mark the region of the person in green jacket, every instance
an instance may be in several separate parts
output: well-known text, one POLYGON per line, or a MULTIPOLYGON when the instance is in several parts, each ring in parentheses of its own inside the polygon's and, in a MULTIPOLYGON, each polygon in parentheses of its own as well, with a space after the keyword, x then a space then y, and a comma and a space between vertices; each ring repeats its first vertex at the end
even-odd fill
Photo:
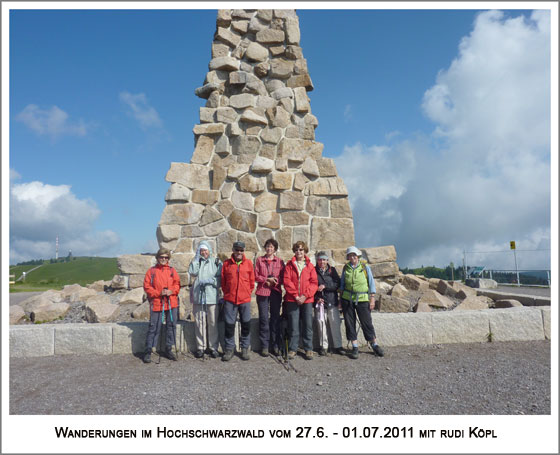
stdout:
POLYGON ((212 256, 212 251, 209 243, 205 241, 201 241, 198 246, 195 258, 190 263, 188 272, 195 280, 191 288, 191 299, 193 306, 193 310, 195 321, 195 332, 197 347, 194 357, 203 358, 206 351, 213 359, 218 357, 219 336, 218 331, 218 309, 219 291, 221 284, 221 276, 222 262, 217 258, 212 256))
POLYGON ((380 346, 377 344, 375 332, 372 321, 371 312, 375 307, 375 295, 376 291, 375 282, 369 266, 364 262, 360 262, 361 251, 354 246, 350 246, 346 251, 348 263, 343 268, 341 279, 341 299, 347 338, 352 344, 352 351, 349 356, 353 359, 358 359, 358 345, 356 329, 356 314, 359 319, 366 340, 371 346, 375 355, 382 357, 384 353, 380 346))

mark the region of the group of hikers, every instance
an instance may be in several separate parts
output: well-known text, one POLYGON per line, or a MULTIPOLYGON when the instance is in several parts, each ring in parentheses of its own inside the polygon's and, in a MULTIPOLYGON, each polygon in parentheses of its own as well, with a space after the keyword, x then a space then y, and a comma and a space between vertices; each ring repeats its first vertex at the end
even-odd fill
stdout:
MULTIPOLYGON (((196 350, 195 357, 202 358, 206 355, 217 359, 219 343, 218 321, 220 314, 225 323, 225 339, 223 361, 231 360, 235 351, 235 324, 239 315, 241 359, 249 361, 251 306, 251 296, 255 289, 259 318, 260 355, 264 356, 285 354, 289 360, 296 357, 300 344, 300 327, 304 359, 313 359, 313 323, 314 319, 319 344, 318 355, 325 356, 328 350, 336 354, 347 355, 342 343, 340 312, 343 313, 347 339, 353 345, 348 357, 356 360, 359 354, 356 322, 358 318, 365 338, 376 356, 383 356, 384 352, 377 342, 370 312, 375 308, 375 284, 370 267, 360 259, 361 251, 353 245, 346 250, 347 261, 340 276, 335 268, 328 263, 329 256, 323 251, 316 253, 316 266, 308 256, 308 246, 301 240, 292 245, 294 256, 286 263, 277 256, 278 242, 271 238, 264 244, 265 254, 256 258, 255 264, 245 256, 245 244, 240 241, 234 242, 231 257, 222 263, 212 252, 209 242, 201 240, 188 270, 189 275, 195 278, 190 294, 195 322, 196 350), (287 335, 283 336, 283 319, 287 329, 287 335)), ((166 327, 165 340, 165 356, 172 360, 178 360, 172 349, 176 339, 176 323, 178 319, 178 296, 180 289, 180 279, 175 269, 168 264, 172 253, 167 248, 160 248, 156 255, 157 264, 148 270, 144 279, 144 289, 150 302, 150 319, 143 362, 149 363, 165 318, 166 327)))

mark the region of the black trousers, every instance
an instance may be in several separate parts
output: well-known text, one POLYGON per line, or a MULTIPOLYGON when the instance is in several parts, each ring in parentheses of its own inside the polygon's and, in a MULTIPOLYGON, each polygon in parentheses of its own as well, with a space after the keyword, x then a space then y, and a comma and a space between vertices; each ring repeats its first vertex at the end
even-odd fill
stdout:
POLYGON ((344 317, 344 321, 346 330, 346 334, 348 341, 352 341, 357 340, 356 325, 356 315, 357 315, 367 342, 372 342, 376 337, 372 321, 371 314, 369 307, 369 301, 363 302, 359 302, 355 304, 342 299, 342 308, 344 317))

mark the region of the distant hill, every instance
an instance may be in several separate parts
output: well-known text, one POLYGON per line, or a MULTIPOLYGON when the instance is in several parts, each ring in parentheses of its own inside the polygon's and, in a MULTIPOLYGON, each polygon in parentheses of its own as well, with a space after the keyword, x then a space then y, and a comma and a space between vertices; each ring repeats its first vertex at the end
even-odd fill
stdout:
POLYGON ((61 289, 64 285, 77 283, 83 286, 98 280, 111 280, 113 276, 119 273, 117 265, 117 258, 89 257, 74 257, 59 259, 59 262, 48 260, 43 261, 42 264, 38 261, 34 261, 36 264, 11 266, 9 270, 10 275, 15 275, 16 280, 21 276, 23 272, 27 272, 25 282, 19 281, 9 287, 11 292, 47 289, 61 289))

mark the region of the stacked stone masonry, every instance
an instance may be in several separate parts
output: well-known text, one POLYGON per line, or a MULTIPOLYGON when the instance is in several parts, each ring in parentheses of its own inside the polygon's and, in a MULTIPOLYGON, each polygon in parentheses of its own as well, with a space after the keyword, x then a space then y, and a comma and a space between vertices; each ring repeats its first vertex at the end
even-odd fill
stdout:
POLYGON ((353 222, 346 185, 338 175, 333 160, 322 156, 323 144, 314 140, 318 120, 312 113, 307 92, 314 90, 300 43, 299 21, 295 10, 234 10, 218 10, 216 27, 209 66, 203 85, 195 90, 195 94, 207 102, 200 109, 200 123, 194 126, 194 149, 190 163, 172 162, 165 179, 171 183, 165 198, 167 203, 159 222, 157 237, 159 245, 171 249, 175 258, 185 255, 187 265, 201 240, 209 240, 222 259, 230 255, 233 241, 245 241, 249 253, 260 251, 268 238, 274 238, 280 243, 280 254, 286 259, 292 256, 291 247, 296 240, 304 240, 313 252, 320 250, 342 250, 331 253, 342 259, 344 248, 355 243, 353 222))

